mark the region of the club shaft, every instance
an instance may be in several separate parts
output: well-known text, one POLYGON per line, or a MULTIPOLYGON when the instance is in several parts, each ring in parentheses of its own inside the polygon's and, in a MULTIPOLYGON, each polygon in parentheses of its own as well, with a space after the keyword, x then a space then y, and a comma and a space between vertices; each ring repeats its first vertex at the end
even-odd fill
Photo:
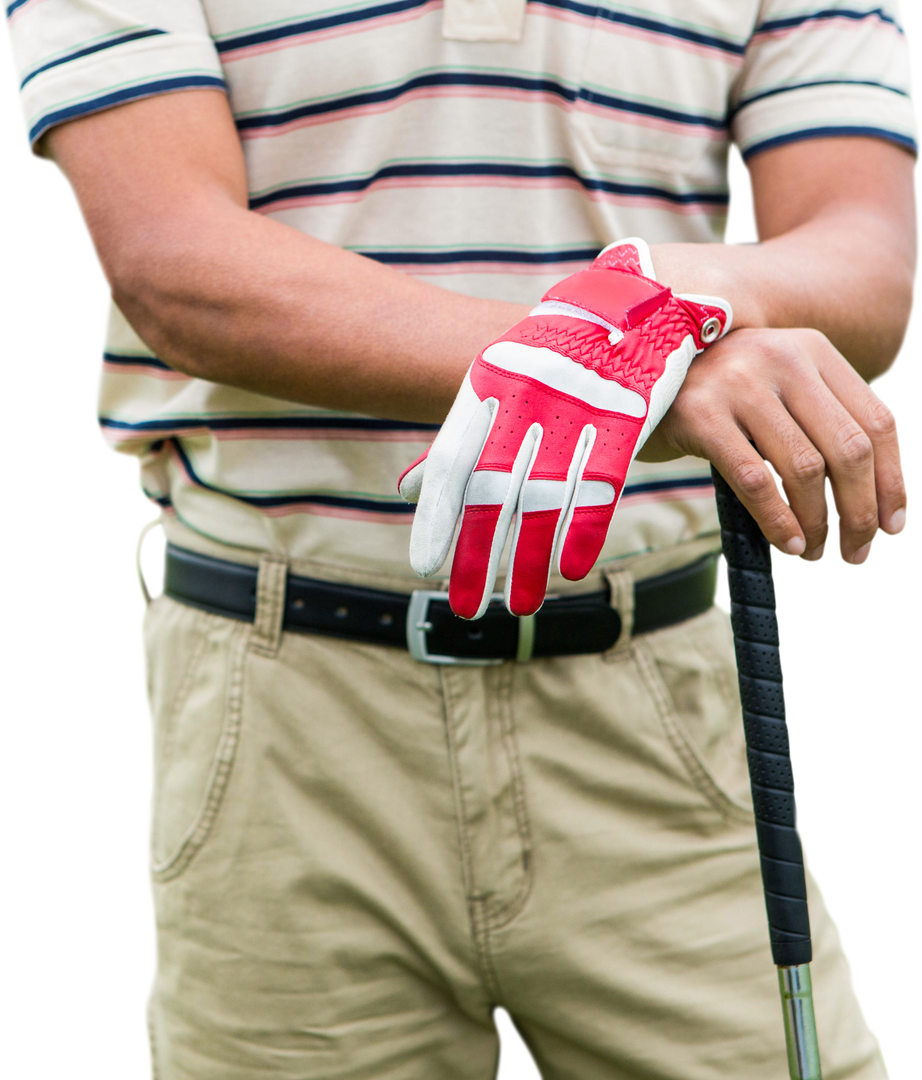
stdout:
POLYGON ((812 993, 812 985, 809 963, 790 967, 780 967, 778 971, 783 1010, 789 1069, 791 1080, 821 1080, 821 1072, 812 993))
POLYGON ((718 472, 712 469, 717 497, 723 549, 728 564, 733 627, 749 767, 772 955, 778 968, 791 1080, 821 1080, 809 965, 812 955, 805 875, 801 845, 797 831, 793 781, 785 713, 770 548, 759 527, 718 472))

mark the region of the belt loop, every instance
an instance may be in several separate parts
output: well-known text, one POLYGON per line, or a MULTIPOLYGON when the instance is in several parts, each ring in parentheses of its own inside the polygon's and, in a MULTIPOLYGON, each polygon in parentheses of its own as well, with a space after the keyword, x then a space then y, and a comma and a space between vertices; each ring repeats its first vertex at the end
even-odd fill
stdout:
POLYGON ((151 517, 146 518, 141 524, 135 535, 135 539, 132 545, 132 571, 142 612, 149 604, 153 594, 147 575, 147 569, 144 564, 144 554, 147 550, 147 543, 153 533, 160 528, 160 511, 151 517))
POLYGON ((625 648, 630 642, 633 630, 635 598, 633 574, 627 569, 618 570, 611 568, 603 571, 610 588, 610 606, 618 611, 621 621, 621 631, 618 639, 607 652, 611 653, 625 648))
POLYGON ((258 569, 255 617, 250 642, 251 650, 261 655, 272 658, 276 655, 280 644, 284 617, 287 576, 287 560, 280 555, 262 554, 258 569))

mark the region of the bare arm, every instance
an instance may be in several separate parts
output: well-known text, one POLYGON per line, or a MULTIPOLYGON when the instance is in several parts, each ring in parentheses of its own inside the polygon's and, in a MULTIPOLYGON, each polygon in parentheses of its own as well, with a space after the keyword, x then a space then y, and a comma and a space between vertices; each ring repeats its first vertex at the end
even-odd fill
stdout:
MULTIPOLYGON (((229 107, 219 91, 194 91, 143 100, 66 124, 48 134, 49 150, 73 183, 117 302, 143 339, 167 364, 189 374, 292 400, 400 419, 443 419, 469 364, 478 351, 524 315, 521 305, 467 298, 418 281, 363 257, 333 247, 247 209, 244 161, 229 107)), ((801 143, 762 153, 751 163, 761 243, 753 246, 661 245, 652 250, 659 278, 679 292, 713 292, 732 301, 738 329, 694 365, 685 386, 644 453, 655 460, 692 452, 716 461, 775 544, 787 551, 815 556, 826 535, 823 477, 831 475, 842 524, 842 555, 858 562, 878 525, 898 532, 905 500, 892 420, 856 373, 871 377, 888 367, 898 348, 908 315, 915 249, 910 157, 902 151, 876 140, 844 139, 801 143), (781 498, 748 440, 752 440, 782 475, 792 509, 781 498)))
POLYGON ((286 399, 391 418, 425 421, 443 420, 473 357, 528 310, 513 304, 472 299, 421 282, 371 260, 320 241, 247 209, 247 189, 243 155, 226 98, 219 91, 191 91, 147 99, 76 121, 48 133, 49 150, 73 184, 117 304, 149 347, 167 364, 185 373, 286 399))
POLYGON ((781 550, 813 560, 822 556, 828 529, 825 484, 829 478, 840 520, 840 550, 847 562, 863 563, 878 527, 895 534, 904 527, 906 499, 893 416, 864 382, 886 371, 899 349, 911 308, 916 248, 916 229, 911 155, 877 139, 843 138, 802 142, 758 155, 750 163, 760 244, 750 246, 668 245, 653 249, 659 275, 678 291, 715 291, 733 302, 737 329, 693 364, 678 397, 642 453, 645 460, 660 460, 691 453, 712 460, 755 516, 766 535, 781 550), (766 458, 782 478, 786 503, 761 458, 766 458))
POLYGON ((732 299, 735 328, 813 328, 822 332, 867 380, 882 374, 897 355, 911 308, 916 246, 912 157, 908 152, 880 140, 860 138, 829 138, 799 142, 754 156, 749 163, 760 244, 743 246, 661 245, 653 250, 658 272, 677 291, 710 291, 732 299))

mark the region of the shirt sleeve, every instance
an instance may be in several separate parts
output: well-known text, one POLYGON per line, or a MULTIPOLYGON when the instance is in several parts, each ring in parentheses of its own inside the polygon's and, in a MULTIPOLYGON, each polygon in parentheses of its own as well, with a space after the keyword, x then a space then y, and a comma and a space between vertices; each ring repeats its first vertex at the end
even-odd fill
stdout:
POLYGON ((757 24, 747 47, 743 67, 731 100, 731 131, 744 156, 787 143, 821 136, 860 135, 882 138, 917 152, 914 118, 909 95, 909 61, 906 40, 893 1, 870 7, 858 0, 828 0, 824 3, 798 3, 794 0, 763 0, 757 24))
POLYGON ((201 87, 225 88, 221 67, 199 0, 112 0, 103 4, 95 0, 7 0, 6 12, 20 78, 21 98, 32 146, 53 126, 103 109, 156 94, 201 87))

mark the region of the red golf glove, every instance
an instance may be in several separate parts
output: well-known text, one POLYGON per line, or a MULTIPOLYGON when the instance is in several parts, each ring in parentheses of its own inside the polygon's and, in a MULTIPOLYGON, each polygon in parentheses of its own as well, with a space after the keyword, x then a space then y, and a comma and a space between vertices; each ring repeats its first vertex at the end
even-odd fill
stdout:
POLYGON ((510 527, 515 522, 505 592, 506 605, 514 615, 530 615, 543 604, 555 550, 561 574, 572 581, 587 576, 599 556, 631 462, 674 399, 693 357, 729 330, 732 314, 729 304, 715 297, 677 296, 656 281, 647 243, 634 237, 606 248, 590 267, 552 286, 536 309, 473 361, 447 419, 429 450, 400 478, 399 491, 409 501, 418 501, 410 542, 410 563, 419 575, 433 574, 447 558, 459 516, 461 520, 448 597, 455 613, 470 620, 482 616, 489 602, 510 527))

